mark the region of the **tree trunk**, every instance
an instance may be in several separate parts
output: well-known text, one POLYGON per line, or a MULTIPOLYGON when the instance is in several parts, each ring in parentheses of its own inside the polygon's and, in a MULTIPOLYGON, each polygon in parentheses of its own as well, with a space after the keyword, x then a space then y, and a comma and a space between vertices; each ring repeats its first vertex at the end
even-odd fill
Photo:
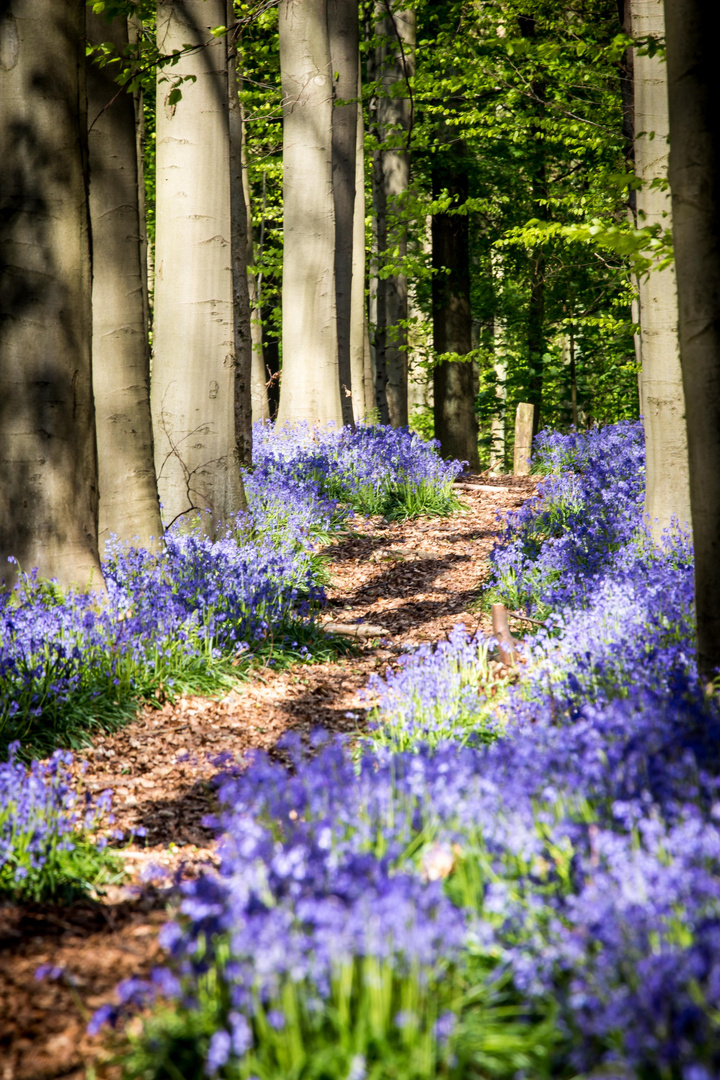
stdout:
POLYGON ((74 0, 8 0, 0 6, 0 343, 0 458, 3 476, 0 494, 0 578, 9 586, 17 575, 17 566, 6 561, 16 557, 23 571, 38 568, 41 577, 55 577, 63 588, 72 584, 101 586, 97 537, 98 483, 91 373, 91 272, 87 192, 87 123, 85 77, 85 8, 74 0))
POLYGON ((327 18, 327 0, 281 0, 279 8, 280 55, 283 99, 283 165, 284 245, 282 322, 283 366, 278 422, 282 424, 302 420, 341 425, 343 421, 339 379, 335 277, 335 221, 333 201, 332 144, 333 96, 327 18))
POLYGON ((252 466, 252 371, 253 349, 250 298, 248 279, 250 245, 248 208, 245 197, 243 116, 239 96, 237 29, 233 0, 227 0, 226 24, 229 29, 227 83, 228 93, 231 224, 234 350, 236 363, 234 392, 235 400, 235 438, 239 462, 246 467, 252 466))
POLYGON ((225 0, 158 0, 157 33, 160 50, 165 54, 189 44, 203 46, 159 74, 157 120, 157 204, 153 374, 151 388, 157 473, 165 523, 199 512, 204 529, 211 535, 221 523, 230 522, 245 504, 235 436, 235 388, 236 362, 234 338, 227 60, 226 38, 211 39, 209 28, 226 23, 225 0), (170 97, 173 77, 194 75, 197 81, 182 82, 182 98, 174 104, 170 97))
MULTIPOLYGON (((654 271, 639 282, 642 368, 641 385, 641 412, 644 418, 646 445, 646 487, 645 510, 653 536, 657 541, 675 517, 682 526, 690 522, 690 504, 685 411, 677 332, 678 317, 675 269, 670 267, 662 271, 654 271)), ((636 173, 644 183, 637 195, 639 226, 658 224, 665 228, 671 225, 670 194, 651 183, 666 180, 668 163, 668 106, 665 64, 659 56, 652 57, 635 54, 634 62, 635 125, 636 129, 635 151, 636 173)), ((632 0, 632 30, 635 37, 651 34, 665 36, 662 0, 632 0)))
POLYGON ((260 420, 265 421, 271 417, 268 396, 263 343, 263 333, 260 303, 260 288, 255 266, 254 244, 251 199, 246 148, 245 124, 241 105, 242 131, 242 144, 243 188, 247 218, 247 230, 248 288, 251 322, 252 359, 251 364, 251 399, 253 423, 260 420))
POLYGON ((362 87, 360 73, 358 69, 358 96, 355 163, 355 195, 353 215, 352 277, 351 286, 350 356, 353 412, 356 419, 361 420, 373 413, 375 403, 371 369, 365 365, 365 348, 367 320, 365 302, 365 182, 364 127, 362 105, 362 87))
POLYGON ((699 0, 675 0, 665 5, 670 129, 671 136, 670 173, 679 310, 680 349, 686 408, 693 537, 694 541, 698 666, 701 675, 712 679, 720 667, 720 416, 720 115, 718 108, 720 77, 716 55, 714 9, 699 0))
POLYGON ((546 257, 544 252, 540 247, 531 256, 530 279, 530 300, 528 310, 527 331, 528 379, 529 400, 535 407, 533 415, 533 438, 537 433, 540 425, 544 377, 545 332, 545 285, 546 257))
MULTIPOLYGON (((433 274, 433 344, 435 353, 465 356, 472 351, 472 322, 470 304, 469 221, 466 214, 445 213, 434 214, 432 224, 433 274)), ((446 360, 437 364, 434 370, 434 407, 435 437, 439 440, 442 457, 467 461, 471 470, 479 471, 478 438, 473 381, 473 366, 471 362, 446 360)), ((468 198, 468 180, 461 149, 447 149, 443 155, 451 160, 445 164, 437 164, 433 170, 433 198, 438 200, 445 190, 451 196, 453 208, 461 207, 468 198)))
MULTIPOLYGON (((113 78, 114 66, 101 68, 89 58, 87 65, 90 182, 89 202, 93 247, 92 311, 92 364, 97 436, 99 491, 99 538, 101 549, 111 535, 147 548, 162 537, 162 529, 154 463, 149 378, 149 346, 140 214, 135 109, 132 94, 120 89, 113 78)), ((87 11, 87 39, 92 46, 109 41, 121 52, 128 46, 127 20, 121 16, 109 22, 103 17, 87 11)))
POLYGON ((502 474, 505 469, 506 447, 506 417, 507 381, 506 336, 504 322, 498 311, 498 288, 503 278, 503 270, 501 256, 497 251, 491 255, 491 285, 494 298, 492 323, 493 361, 495 380, 496 411, 491 420, 490 429, 491 441, 489 459, 490 472, 494 475, 502 474))
MULTIPOLYGON (((402 7, 403 0, 388 5, 380 0, 375 4, 376 32, 383 37, 377 64, 381 86, 377 106, 378 133, 381 146, 376 153, 375 185, 383 190, 376 195, 378 218, 377 244, 379 260, 388 259, 390 251, 394 263, 401 264, 407 252, 407 227, 402 219, 404 198, 409 188, 409 143, 413 121, 410 85, 415 63, 416 12, 402 7)), ((377 312, 376 351, 380 398, 386 398, 380 406, 381 417, 385 411, 392 426, 405 426, 408 420, 407 383, 407 336, 408 300, 407 277, 402 273, 396 272, 377 280, 377 312)))
POLYGON ((351 350, 353 253, 354 241, 354 207, 356 198, 357 172, 356 162, 358 135, 359 39, 359 0, 327 0, 329 44, 334 91, 334 105, 332 115, 332 158, 335 225, 335 285, 337 318, 338 362, 343 422, 353 425, 353 400, 351 350))

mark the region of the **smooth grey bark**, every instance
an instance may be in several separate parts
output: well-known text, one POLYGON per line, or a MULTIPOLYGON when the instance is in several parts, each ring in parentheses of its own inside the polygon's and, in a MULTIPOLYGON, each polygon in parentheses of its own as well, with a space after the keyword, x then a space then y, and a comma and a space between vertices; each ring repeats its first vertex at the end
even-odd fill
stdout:
POLYGON ((671 141, 670 164, 675 258, 679 304, 680 351, 686 408, 691 508, 695 563, 695 591, 698 667, 701 675, 711 680, 720 670, 720 440, 720 110, 720 69, 717 62, 715 11, 699 0, 674 0, 665 4, 669 116, 671 141))
POLYGON ((9 587, 17 576, 17 565, 6 561, 14 556, 24 572, 37 568, 42 578, 56 578, 61 586, 102 586, 97 543, 98 484, 91 374, 91 271, 87 191, 87 125, 85 71, 85 6, 74 0, 6 0, 0 7, 0 346, 0 463, 0 577, 9 587))
MULTIPOLYGON (((642 369, 641 374, 641 412, 644 418, 646 449, 646 484, 645 511, 653 536, 657 541, 675 518, 682 526, 690 522, 690 498, 685 411, 678 341, 678 317, 675 269, 671 266, 645 276, 639 283, 642 369)), ((666 180, 668 165, 668 105, 665 62, 658 56, 640 55, 636 50, 633 67, 635 130, 635 171, 644 184, 636 195, 639 226, 658 224, 666 229, 671 225, 670 193, 652 183, 666 180)), ((632 30, 634 37, 665 34, 662 0, 631 0, 632 30)))
POLYGON ((259 282, 255 267, 254 239, 252 217, 252 210, 246 147, 245 122, 241 104, 242 134, 242 174, 244 198, 247 216, 247 270, 249 303, 250 307, 252 355, 251 364, 251 406, 253 423, 260 420, 265 421, 270 418, 270 412, 264 354, 259 282))
POLYGON ((235 387, 236 365, 233 296, 227 61, 226 38, 211 39, 210 28, 226 23, 225 0, 160 0, 157 7, 157 36, 162 53, 172 53, 191 43, 199 48, 182 56, 177 65, 159 73, 157 120, 156 251, 153 356, 151 392, 157 474, 165 524, 198 512, 203 528, 212 536, 219 525, 230 521, 245 504, 235 436, 235 387), (169 99, 173 77, 195 76, 196 82, 182 82, 182 98, 172 105, 169 99))
MULTIPOLYGON (((111 535, 147 548, 156 545, 163 535, 154 465, 149 378, 149 346, 142 236, 144 225, 140 221, 135 105, 132 95, 117 86, 112 65, 101 68, 89 58, 87 64, 89 175, 89 202, 93 247, 92 303, 92 365, 97 441, 99 490, 99 541, 101 550, 111 535)), ((125 17, 108 20, 87 10, 87 41, 94 46, 108 41, 121 53, 128 46, 128 27, 125 17)))
POLYGON ((233 289, 233 320, 235 364, 235 439, 239 463, 248 467, 252 465, 252 371, 253 349, 250 297, 248 277, 250 244, 248 208, 245 198, 245 185, 243 117, 239 96, 237 29, 233 0, 227 0, 226 26, 229 30, 227 53, 228 59, 227 77, 229 130, 232 275, 233 289))
MULTIPOLYGON (((408 409, 410 424, 416 413, 434 409, 433 371, 426 363, 427 351, 432 345, 431 331, 428 335, 424 313, 419 304, 416 290, 410 289, 408 303, 409 326, 408 331, 408 409)), ((432 215, 426 215, 424 228, 421 241, 424 255, 432 263, 432 215)))
POLYGON ((359 34, 359 0, 327 0, 328 31, 331 69, 333 77, 334 103, 332 115, 332 165, 335 224, 335 286, 337 321, 338 357, 341 402, 344 424, 353 425, 353 398, 351 352, 353 257, 354 239, 354 211, 357 181, 356 159, 358 138, 359 34))
POLYGON ((365 177, 364 128, 361 74, 358 67, 355 166, 355 194, 353 212, 352 264, 351 276, 350 349, 352 404, 355 419, 361 420, 373 414, 375 402, 371 368, 365 357, 366 347, 367 321, 365 302, 365 275, 366 265, 365 242, 365 177))
POLYGON ((501 254, 493 251, 491 258, 492 286, 495 297, 495 309, 492 322, 493 364, 496 382, 495 388, 496 404, 496 411, 491 420, 490 428, 491 442, 489 458, 489 468, 492 475, 502 474, 505 468, 506 448, 507 371, 506 344, 506 334, 504 322, 498 311, 498 288, 502 282, 504 273, 501 254))
MULTIPOLYGON (((470 302, 469 226, 467 214, 435 213, 432 222, 433 273, 433 346, 436 354, 454 354, 462 358, 472 351, 472 320, 470 302)), ((472 361, 445 360, 436 364, 433 372, 435 436, 439 441, 442 457, 467 461, 471 471, 479 471, 478 438, 472 361)), ((445 191, 452 197, 454 209, 462 206, 468 198, 468 182, 461 149, 445 151, 445 162, 433 168, 433 198, 438 200, 445 191)))
MULTIPOLYGON (((138 209, 140 233, 140 255, 145 325, 151 328, 151 313, 149 271, 149 244, 148 240, 144 158, 146 139, 146 130, 144 108, 144 92, 141 86, 132 91, 135 111, 135 126, 137 173, 138 209)), ((134 47, 137 63, 141 62, 142 53, 141 49, 142 19, 138 13, 128 18, 128 36, 130 45, 134 47)))
POLYGON ((278 424, 302 420, 341 425, 343 420, 339 378, 335 278, 335 219, 333 197, 332 148, 333 92, 327 17, 327 0, 281 0, 279 7, 280 60, 283 101, 283 215, 284 248, 282 314, 282 375, 278 424))
MULTIPOLYGON (((375 5, 376 31, 381 40, 376 60, 377 74, 381 84, 377 102, 377 128, 381 145, 375 156, 373 199, 377 222, 377 249, 379 261, 390 251, 394 252, 392 261, 402 262, 407 252, 407 228, 403 218, 403 201, 409 187, 410 164, 409 143, 412 125, 412 101, 409 88, 415 65, 416 12, 403 7, 403 0, 388 4, 378 0, 375 5)), ((407 385, 408 381, 407 352, 408 289, 406 275, 399 272, 377 279, 375 350, 378 382, 377 393, 381 419, 386 415, 393 426, 405 426, 408 421, 407 385)))

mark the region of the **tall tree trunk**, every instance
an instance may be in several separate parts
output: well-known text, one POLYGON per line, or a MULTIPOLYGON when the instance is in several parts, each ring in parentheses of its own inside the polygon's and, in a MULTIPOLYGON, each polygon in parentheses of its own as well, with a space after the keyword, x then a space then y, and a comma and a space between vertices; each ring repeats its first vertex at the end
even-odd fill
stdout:
POLYGON ((503 278, 502 258, 499 252, 494 252, 491 256, 491 286, 494 298, 492 322, 492 335, 493 363, 496 383, 495 384, 496 410, 491 420, 490 430, 491 442, 489 460, 490 472, 494 475, 502 474, 505 468, 506 446, 506 429, 507 369, 506 350, 507 346, 504 321, 499 313, 498 288, 503 278))
POLYGON ((239 462, 245 466, 252 466, 252 371, 253 349, 249 284, 248 280, 250 239, 248 209, 245 197, 243 115, 239 98, 237 27, 233 0, 226 0, 226 24, 229 29, 227 82, 228 94, 232 268, 234 349, 236 366, 234 391, 235 399, 235 438, 239 462))
POLYGON ((247 230, 248 288, 251 323, 252 358, 251 363, 251 394, 252 422, 270 419, 270 410, 268 396, 263 343, 263 333, 260 303, 260 287, 255 265, 254 240, 252 218, 251 195, 249 182, 244 118, 241 105, 242 133, 242 142, 243 188, 247 218, 247 230))
POLYGON ((362 87, 360 71, 358 67, 355 167, 355 193, 353 213, 352 267, 351 290, 350 338, 350 359, 353 414, 358 421, 370 415, 374 408, 374 392, 371 369, 366 370, 365 355, 366 326, 367 322, 365 303, 365 184, 364 127, 362 104, 362 87))
MULTIPOLYGON (((375 186, 380 189, 374 197, 378 217, 377 234, 378 257, 382 261, 392 251, 393 261, 402 262, 407 252, 407 228, 403 218, 403 201, 409 187, 410 154, 409 147, 413 118, 410 85, 415 66, 416 12, 403 7, 403 0, 388 3, 378 0, 375 6, 377 32, 382 38, 376 63, 381 86, 377 104, 378 133, 381 146, 376 153, 375 186)), ((377 310, 376 357, 379 385, 378 392, 381 417, 386 413, 392 426, 405 426, 408 421, 407 386, 407 338, 408 298, 407 277, 397 272, 377 280, 377 310)))
POLYGON ((354 238, 354 211, 357 175, 356 162, 358 134, 359 40, 359 0, 327 0, 330 58, 334 89, 334 106, 332 116, 332 160, 335 225, 335 285, 337 318, 338 362, 343 420, 345 424, 353 424, 353 403, 351 347, 353 254, 354 238))
MULTIPOLYGON (((544 377, 545 331, 545 290, 546 256, 541 246, 529 254, 530 293, 527 322, 528 400, 535 406, 533 413, 533 438, 537 433, 540 427, 544 377)), ((533 217, 542 218, 547 216, 547 175, 542 121, 545 110, 545 100, 546 87, 540 79, 532 83, 533 115, 530 129, 532 140, 528 150, 533 217)), ((535 39, 537 31, 535 15, 520 15, 519 24, 522 37, 526 39, 535 39)))
MULTIPOLYGON (((433 277, 433 343, 436 354, 452 353, 460 357, 472 352, 472 323, 470 302, 469 221, 466 214, 445 213, 434 214, 432 223, 433 277)), ((435 437, 439 440, 442 457, 466 460, 473 471, 479 471, 478 438, 473 380, 473 364, 469 361, 446 361, 438 363, 434 370, 434 407, 435 437)), ((446 190, 452 199, 453 208, 461 207, 468 199, 468 180, 462 151, 460 147, 444 150, 444 164, 436 164, 433 170, 433 198, 438 199, 446 190)))
POLYGON ((235 436, 235 389, 236 361, 234 337, 227 59, 226 38, 211 39, 210 28, 226 23, 225 0, 158 0, 157 33, 160 50, 166 54, 190 44, 203 47, 183 56, 177 65, 159 73, 157 121, 157 204, 153 374, 151 388, 157 473, 165 523, 199 511, 203 526, 210 535, 221 523, 229 522, 245 504, 235 436), (182 99, 172 104, 170 95, 173 76, 195 76, 196 82, 182 82, 182 99))
POLYGON ((25 572, 37 567, 42 577, 56 577, 61 586, 93 584, 101 588, 97 535, 98 485, 91 369, 91 271, 87 192, 87 125, 85 75, 85 7, 76 0, 8 0, 0 6, 0 349, 0 460, 3 469, 0 490, 0 579, 11 585, 18 569, 6 559, 15 557, 25 572))
MULTIPOLYGON (((653 536, 657 540, 675 517, 683 525, 690 522, 690 501, 685 410, 678 342, 678 315, 675 270, 670 267, 662 271, 654 271, 640 281, 639 290, 642 365, 641 386, 641 411, 644 418, 646 445, 646 488, 645 509, 653 536)), ((651 183, 666 180, 668 163, 668 105, 665 64, 660 57, 636 54, 634 60, 635 124, 637 134, 635 142, 636 173, 644 183, 637 196, 639 226, 657 224, 666 229, 671 225, 670 194, 651 183)), ((633 36, 665 35, 662 0, 631 0, 633 36)))
MULTIPOLYGON (((151 325, 151 311, 149 281, 149 248, 147 224, 147 209, 145 179, 145 163, 146 127, 144 109, 144 92, 141 85, 133 91, 133 100, 135 112, 135 129, 137 172, 138 213, 140 232, 139 242, 144 314, 144 321, 149 333, 151 325)), ((137 12, 128 18, 128 32, 129 44, 134 48, 136 61, 139 67, 142 60, 142 34, 143 24, 141 15, 137 12)))
MULTIPOLYGON (((92 317, 92 363, 97 435, 99 490, 99 538, 101 549, 110 535, 148 547, 161 538, 162 530, 154 463, 149 378, 149 346, 142 237, 144 227, 139 214, 139 182, 134 101, 131 94, 119 88, 113 78, 114 66, 100 67, 89 58, 87 68, 90 179, 89 201, 93 246, 92 317)), ((109 41, 121 54, 128 45, 128 21, 122 16, 108 22, 103 16, 87 12, 87 39, 92 46, 109 41)))
POLYGON ((720 416, 720 111, 720 73, 718 69, 714 9, 699 0, 674 0, 665 4, 670 133, 671 137, 670 174, 679 310, 680 349, 686 408, 693 537, 694 541, 698 666, 701 675, 712 679, 720 668, 720 416))
POLYGON ((327 0, 281 0, 279 8, 279 29, 283 106, 283 181, 284 227, 282 377, 278 423, 303 420, 341 425, 343 421, 339 379, 335 279, 335 221, 333 201, 332 148, 333 95, 327 17, 327 0))
POLYGON ((542 248, 538 248, 530 255, 530 294, 527 323, 528 387, 528 399, 535 406, 533 414, 533 438, 537 433, 540 425, 544 377, 545 331, 545 289, 546 257, 542 248))

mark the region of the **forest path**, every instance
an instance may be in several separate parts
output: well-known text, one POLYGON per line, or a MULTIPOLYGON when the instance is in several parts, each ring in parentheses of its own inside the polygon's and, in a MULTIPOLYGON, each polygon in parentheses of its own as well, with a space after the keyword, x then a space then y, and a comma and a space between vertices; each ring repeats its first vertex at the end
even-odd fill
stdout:
MULTIPOLYGON (((184 865, 187 873, 215 861, 213 836, 200 822, 213 806, 212 776, 218 771, 213 759, 222 751, 238 756, 253 748, 272 751, 285 731, 296 730, 306 739, 316 726, 350 734, 363 730, 369 704, 360 696, 371 674, 394 666, 407 645, 442 639, 457 623, 490 633, 489 619, 473 610, 488 569, 488 557, 505 515, 535 493, 536 478, 502 476, 496 479, 473 479, 458 491, 465 508, 447 518, 421 518, 399 524, 355 517, 344 534, 326 548, 332 585, 327 589, 329 603, 323 622, 379 625, 388 631, 382 642, 360 643, 356 652, 322 664, 299 664, 280 672, 264 666, 223 699, 187 696, 160 709, 144 709, 133 722, 114 734, 99 738, 79 756, 89 762, 84 782, 94 793, 112 787, 117 825, 126 832, 144 828, 147 835, 131 843, 123 853, 130 881, 109 889, 101 903, 82 902, 69 907, 0 905, 0 1080, 44 1080, 84 1077, 86 1063, 103 1058, 102 1039, 85 1035, 86 1019, 100 1004, 113 999, 113 989, 119 980, 149 970, 157 961, 156 929, 166 921, 173 893, 162 876, 184 865), (37 983, 33 973, 44 962, 60 966, 67 972, 60 981, 37 983)), ((115 1067, 103 1066, 99 1075, 115 1075, 115 1067)))

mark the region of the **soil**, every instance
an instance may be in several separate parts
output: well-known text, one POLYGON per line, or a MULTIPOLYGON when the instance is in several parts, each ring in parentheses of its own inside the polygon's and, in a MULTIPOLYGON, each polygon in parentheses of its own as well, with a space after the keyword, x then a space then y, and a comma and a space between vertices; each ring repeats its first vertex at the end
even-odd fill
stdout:
POLYGON ((158 962, 157 930, 172 913, 176 897, 172 876, 195 873, 216 862, 213 833, 201 823, 213 807, 214 760, 221 751, 239 757, 256 748, 275 753, 279 738, 290 729, 306 737, 316 727, 350 734, 362 732, 371 702, 360 695, 371 674, 394 667, 407 646, 444 637, 456 624, 490 633, 489 619, 476 610, 488 569, 488 557, 505 515, 535 493, 536 477, 467 477, 458 491, 465 508, 452 516, 389 524, 379 519, 353 518, 348 532, 327 548, 331 576, 325 620, 352 626, 372 625, 382 628, 382 637, 358 642, 355 651, 332 662, 296 665, 280 672, 264 666, 224 698, 185 697, 160 709, 145 709, 119 732, 99 739, 83 754, 89 765, 83 781, 95 793, 112 787, 117 825, 127 833, 146 830, 121 851, 128 875, 122 884, 109 887, 103 897, 64 906, 0 904, 0 1080, 45 1080, 84 1077, 89 1064, 102 1076, 117 1074, 106 1035, 90 1038, 85 1031, 90 1014, 103 1003, 114 1000, 115 984, 128 976, 145 974, 158 962), (49 962, 65 970, 58 981, 35 979, 36 968, 49 962))

